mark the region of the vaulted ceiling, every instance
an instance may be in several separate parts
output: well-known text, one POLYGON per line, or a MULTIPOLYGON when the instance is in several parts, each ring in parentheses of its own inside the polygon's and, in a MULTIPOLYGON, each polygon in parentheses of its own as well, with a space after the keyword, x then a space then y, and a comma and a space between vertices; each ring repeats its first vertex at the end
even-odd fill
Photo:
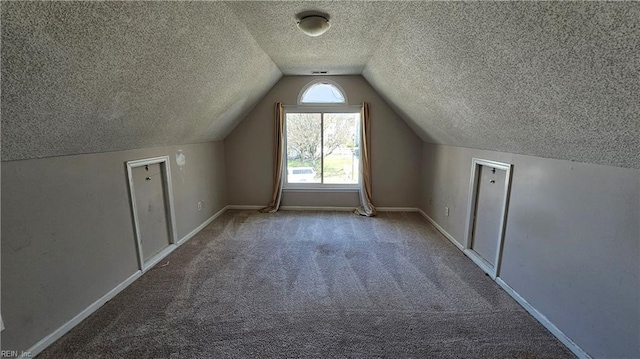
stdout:
POLYGON ((245 24, 255 39, 285 75, 311 75, 312 70, 324 70, 333 75, 350 74, 361 74, 365 66, 377 48, 382 38, 405 4, 396 2, 345 1, 325 2, 290 2, 251 1, 247 2, 230 2, 229 6, 245 24), (296 26, 296 14, 311 9, 322 10, 330 15, 331 29, 321 36, 314 38, 305 35, 296 26))
POLYGON ((640 3, 570 2, 445 2, 441 3, 414 3, 404 9, 366 66, 363 75, 413 125, 424 141, 483 149, 628 167, 640 168, 640 3))
POLYGON ((223 139, 282 75, 307 75, 318 69, 333 74, 362 74, 425 141, 436 143, 635 168, 640 168, 640 7, 635 3, 522 2, 512 3, 473 2, 334 1, 328 2, 290 1, 230 2, 2 2, 2 161, 198 142, 223 139), (314 39, 303 34, 295 26, 295 14, 309 9, 329 13, 331 26, 327 33, 314 39))

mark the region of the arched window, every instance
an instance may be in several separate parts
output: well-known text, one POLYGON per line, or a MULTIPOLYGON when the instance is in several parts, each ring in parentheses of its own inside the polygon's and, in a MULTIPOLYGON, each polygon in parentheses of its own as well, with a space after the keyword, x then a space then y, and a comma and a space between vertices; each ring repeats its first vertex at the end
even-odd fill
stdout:
POLYGON ((285 110, 285 160, 284 189, 311 189, 315 190, 356 189, 360 182, 360 126, 361 106, 348 106, 346 94, 338 84, 328 79, 318 79, 309 83, 299 91, 298 106, 287 106, 285 110))
POLYGON ((301 93, 299 100, 299 104, 347 104, 345 93, 337 86, 339 85, 326 81, 316 82, 306 86, 301 93))

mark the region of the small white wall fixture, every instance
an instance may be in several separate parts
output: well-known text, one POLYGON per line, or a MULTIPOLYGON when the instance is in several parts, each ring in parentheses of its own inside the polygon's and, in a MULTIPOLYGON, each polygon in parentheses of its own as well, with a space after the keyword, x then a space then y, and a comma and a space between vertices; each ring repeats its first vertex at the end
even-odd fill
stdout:
POLYGON ((152 158, 136 160, 126 162, 128 179, 130 200, 132 211, 134 226, 134 231, 138 261, 140 270, 144 272, 152 267, 174 250, 177 246, 177 234, 171 176, 169 156, 161 156, 152 158), (139 218, 136 203, 135 188, 133 180, 133 169, 139 167, 145 166, 159 164, 161 168, 164 196, 167 216, 167 220, 170 245, 153 257, 145 261, 144 259, 139 218))
POLYGON ((494 280, 499 277, 506 223, 512 175, 512 166, 511 164, 476 158, 472 158, 472 164, 469 191, 467 213, 467 218, 464 242, 464 248, 463 252, 467 256, 490 276, 494 280), (495 264, 491 265, 481 256, 473 250, 473 241, 479 183, 480 170, 481 166, 491 167, 497 170, 503 170, 506 172, 503 191, 503 200, 501 204, 499 230, 499 234, 495 258, 495 264))

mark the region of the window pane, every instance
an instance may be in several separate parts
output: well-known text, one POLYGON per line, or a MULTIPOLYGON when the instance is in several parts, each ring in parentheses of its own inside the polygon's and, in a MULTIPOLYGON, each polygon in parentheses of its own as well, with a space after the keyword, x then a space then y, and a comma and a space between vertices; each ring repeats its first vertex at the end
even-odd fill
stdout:
POLYGON ((317 113, 286 113, 286 123, 287 183, 321 183, 321 114, 317 113))
POLYGON ((357 184, 359 175, 359 127, 360 113, 324 113, 324 139, 323 143, 324 169, 324 183, 329 184, 357 184))
POLYGON ((318 83, 318 84, 313 85, 306 90, 302 96, 301 101, 303 103, 345 103, 345 99, 344 96, 339 89, 334 86, 335 85, 318 83))

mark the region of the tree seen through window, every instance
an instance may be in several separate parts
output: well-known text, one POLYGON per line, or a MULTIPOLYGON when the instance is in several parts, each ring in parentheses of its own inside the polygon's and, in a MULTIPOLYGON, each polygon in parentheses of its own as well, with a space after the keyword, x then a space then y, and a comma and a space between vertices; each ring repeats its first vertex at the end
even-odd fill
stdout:
POLYGON ((286 113, 286 123, 287 183, 355 184, 359 182, 359 130, 360 113, 286 113))

